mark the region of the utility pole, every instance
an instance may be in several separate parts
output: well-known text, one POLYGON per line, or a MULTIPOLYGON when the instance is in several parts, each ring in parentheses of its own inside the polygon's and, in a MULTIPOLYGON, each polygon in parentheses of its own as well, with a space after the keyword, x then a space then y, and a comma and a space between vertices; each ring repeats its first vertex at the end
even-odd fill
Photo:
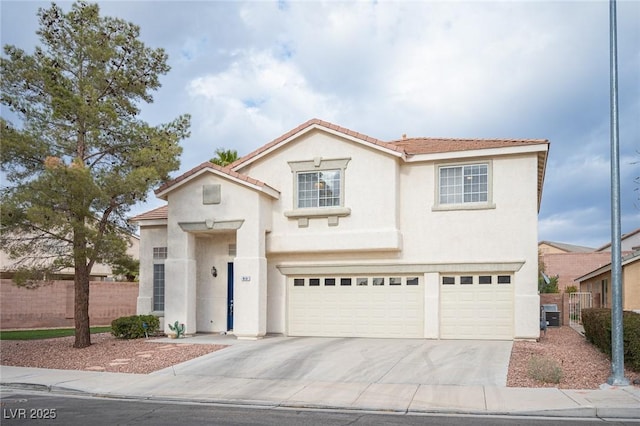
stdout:
POLYGON ((621 241, 620 190, 619 145, 618 102, 617 47, 616 0, 609 0, 610 34, 610 109, 611 131, 611 244, 612 305, 611 314, 612 327, 611 331, 612 353, 612 375, 608 378, 607 383, 613 386, 629 386, 629 380, 624 377, 624 352, 623 331, 621 241))

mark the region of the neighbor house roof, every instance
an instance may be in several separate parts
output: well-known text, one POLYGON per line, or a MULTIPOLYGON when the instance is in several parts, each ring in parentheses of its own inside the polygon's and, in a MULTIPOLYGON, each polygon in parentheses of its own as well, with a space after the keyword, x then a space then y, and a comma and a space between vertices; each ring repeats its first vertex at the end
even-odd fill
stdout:
POLYGON ((549 241, 540 241, 539 244, 544 244, 555 247, 566 252, 581 253, 586 253, 595 251, 595 249, 590 247, 575 245, 564 243, 549 241))
POLYGON ((168 207, 169 206, 165 205, 154 209, 140 214, 130 219, 132 222, 144 220, 168 219, 168 207))
MULTIPOLYGON (((632 231, 621 236, 621 240, 624 240, 633 236, 639 233, 640 233, 640 228, 637 229, 632 231)), ((605 250, 611 246, 610 242, 596 249, 595 251, 601 251, 605 250)))
MULTIPOLYGON (((578 282, 582 282, 589 279, 610 271, 612 266, 610 262, 609 264, 603 266, 575 279, 578 282)), ((640 251, 637 251, 622 257, 622 261, 621 263, 622 267, 640 260, 640 251)))

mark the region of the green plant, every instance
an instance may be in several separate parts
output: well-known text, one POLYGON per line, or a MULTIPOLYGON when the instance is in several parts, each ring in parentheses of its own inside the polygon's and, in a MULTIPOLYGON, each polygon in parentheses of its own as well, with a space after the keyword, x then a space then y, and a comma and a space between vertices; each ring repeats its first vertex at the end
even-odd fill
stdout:
POLYGON ((541 382, 558 384, 562 377, 562 370, 556 361, 546 357, 533 355, 530 359, 528 365, 528 375, 532 378, 541 382))
POLYGON ((121 317, 113 320, 111 325, 112 333, 116 338, 125 339, 133 339, 145 337, 145 330, 147 334, 153 334, 158 332, 159 328, 159 319, 153 315, 133 315, 135 316, 121 317), (145 323, 147 327, 145 328, 145 323))
POLYGON ((128 255, 117 259, 112 266, 112 270, 114 275, 121 276, 125 277, 126 280, 130 282, 134 282, 139 274, 139 268, 140 264, 139 260, 134 259, 128 255))
POLYGON ((176 337, 179 338, 183 335, 184 335, 185 326, 184 324, 180 324, 179 321, 175 321, 174 325, 168 324, 168 326, 170 330, 175 332, 176 333, 176 337))
POLYGON ((574 293, 578 292, 578 290, 577 286, 573 285, 569 286, 567 286, 565 290, 566 293, 574 293))
MULTIPOLYGON (((593 344, 610 357, 611 357, 611 310, 602 308, 582 309, 582 320, 585 331, 585 336, 588 341, 593 344)), ((623 335, 624 357, 626 366, 635 371, 640 372, 640 314, 626 310, 623 314, 623 335)))
POLYGON ((543 276, 539 277, 538 287, 540 293, 559 293, 558 282, 559 276, 555 275, 557 276, 552 277, 548 277, 549 281, 548 284, 545 280, 543 276))

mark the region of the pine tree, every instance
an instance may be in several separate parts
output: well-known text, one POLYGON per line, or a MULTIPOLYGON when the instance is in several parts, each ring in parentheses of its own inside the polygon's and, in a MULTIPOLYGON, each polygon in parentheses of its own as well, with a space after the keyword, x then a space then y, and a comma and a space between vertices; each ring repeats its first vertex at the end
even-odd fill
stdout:
POLYGON ((160 87, 159 76, 168 73, 167 54, 161 49, 149 49, 138 39, 140 30, 138 26, 120 19, 100 16, 98 5, 78 1, 67 14, 56 5, 38 11, 40 44, 31 55, 15 46, 6 45, 0 64, 2 101, 11 115, 0 119, 0 135, 2 139, 1 168, 6 178, 0 194, 2 206, 0 244, 11 256, 22 260, 25 270, 42 272, 73 266, 75 274, 75 348, 90 346, 89 317, 89 278, 95 262, 115 264, 125 256, 128 233, 132 230, 126 219, 131 206, 146 199, 149 190, 168 179, 168 175, 179 168, 180 140, 189 136, 190 116, 183 115, 168 123, 152 126, 138 118, 141 102, 153 102, 151 92, 160 87))

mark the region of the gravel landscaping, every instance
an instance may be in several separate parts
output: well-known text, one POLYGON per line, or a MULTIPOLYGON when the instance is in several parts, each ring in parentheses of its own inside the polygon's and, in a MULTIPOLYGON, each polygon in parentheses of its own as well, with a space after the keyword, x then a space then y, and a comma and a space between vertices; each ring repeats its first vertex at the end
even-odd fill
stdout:
MULTIPOLYGON (((119 340, 107 333, 92 335, 92 344, 89 348, 73 349, 73 337, 23 341, 1 341, 1 365, 47 368, 116 372, 146 374, 225 348, 226 346, 205 344, 169 343, 155 339, 119 340)), ((610 375, 610 362, 607 357, 570 327, 548 328, 538 342, 516 341, 513 345, 507 381, 507 387, 556 387, 566 389, 596 389, 605 382, 610 375), (558 383, 546 383, 530 377, 532 357, 537 361, 544 361, 543 366, 551 365, 559 368, 558 383)), ((640 382, 640 373, 627 371, 626 378, 640 382)))

